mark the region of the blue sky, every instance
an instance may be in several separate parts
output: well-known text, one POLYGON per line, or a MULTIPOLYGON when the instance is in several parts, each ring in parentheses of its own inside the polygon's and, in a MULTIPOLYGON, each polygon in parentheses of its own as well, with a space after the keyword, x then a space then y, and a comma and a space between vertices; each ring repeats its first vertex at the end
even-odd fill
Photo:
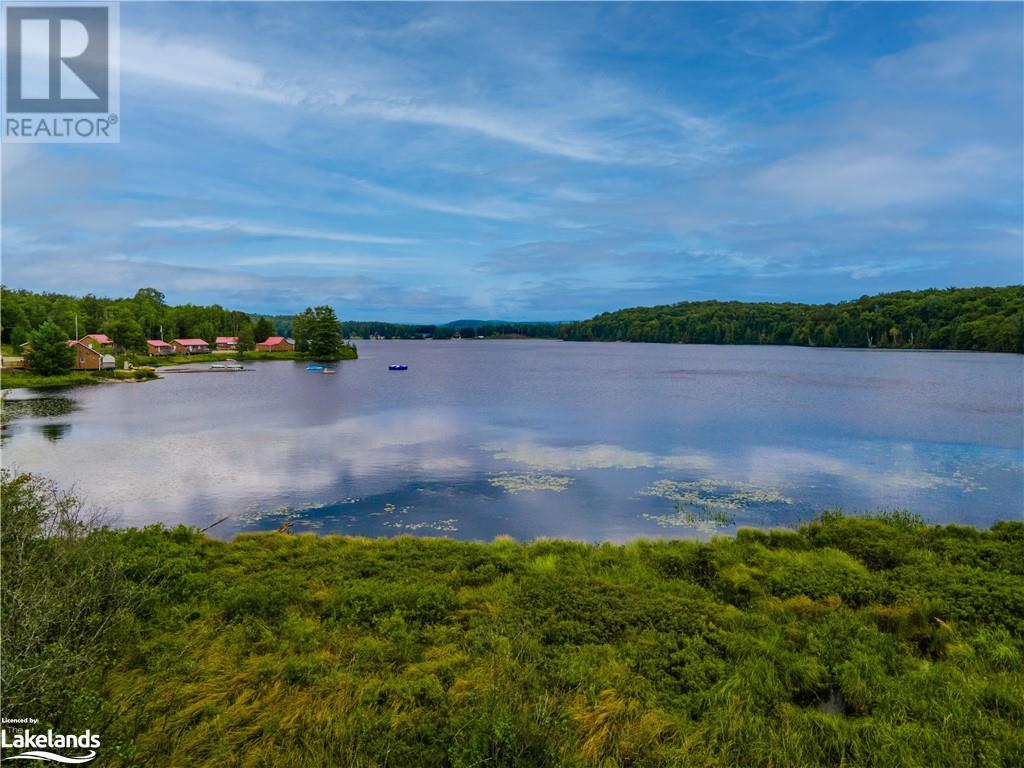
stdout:
POLYGON ((175 302, 217 303, 250 311, 289 312, 327 301, 345 318, 433 322, 460 318, 571 319, 628 306, 700 299, 835 301, 886 290, 1022 283, 1022 142, 1022 4, 350 4, 121 4, 121 144, 3 146, 3 282, 10 287, 116 296, 153 285, 175 302))

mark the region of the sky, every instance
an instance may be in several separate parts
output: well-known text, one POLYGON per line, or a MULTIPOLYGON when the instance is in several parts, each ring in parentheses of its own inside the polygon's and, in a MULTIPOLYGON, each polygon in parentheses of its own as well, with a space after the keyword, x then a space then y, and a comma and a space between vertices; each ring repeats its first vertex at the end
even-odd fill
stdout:
POLYGON ((287 313, 329 302, 342 318, 434 323, 457 319, 569 320, 624 307, 716 298, 749 301, 837 301, 883 291, 1024 283, 1024 107, 1024 5, 1017 3, 735 4, 302 4, 272 3, 121 3, 121 141, 117 144, 7 144, 2 147, 2 280, 7 287, 119 297, 153 286, 174 303, 213 303, 254 312, 287 313))

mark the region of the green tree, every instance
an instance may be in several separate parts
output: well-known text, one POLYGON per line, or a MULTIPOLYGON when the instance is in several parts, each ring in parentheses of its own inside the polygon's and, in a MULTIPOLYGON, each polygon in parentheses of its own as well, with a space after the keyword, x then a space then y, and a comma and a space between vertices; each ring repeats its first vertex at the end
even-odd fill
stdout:
POLYGON ((309 346, 315 320, 315 315, 312 309, 307 307, 303 312, 293 317, 292 322, 292 334, 296 344, 296 350, 303 353, 308 353, 310 349, 309 346))
POLYGON ((314 318, 309 344, 311 356, 327 359, 339 357, 343 344, 341 329, 341 324, 331 306, 321 306, 314 309, 314 318))
POLYGON ((259 317, 256 322, 253 331, 256 343, 261 343, 271 336, 275 335, 275 329, 273 323, 269 318, 263 317, 259 317))
POLYGON ((255 348, 255 336, 252 323, 246 322, 239 328, 237 348, 240 357, 244 356, 244 353, 255 348))
POLYGON ((51 321, 47 321, 28 337, 32 348, 27 356, 27 365, 33 372, 43 375, 57 375, 66 372, 71 369, 74 363, 74 350, 66 344, 68 340, 66 335, 59 326, 51 321))
POLYGON ((146 337, 141 326, 127 308, 119 308, 111 313, 105 325, 106 332, 118 346, 125 350, 141 352, 146 350, 146 337))

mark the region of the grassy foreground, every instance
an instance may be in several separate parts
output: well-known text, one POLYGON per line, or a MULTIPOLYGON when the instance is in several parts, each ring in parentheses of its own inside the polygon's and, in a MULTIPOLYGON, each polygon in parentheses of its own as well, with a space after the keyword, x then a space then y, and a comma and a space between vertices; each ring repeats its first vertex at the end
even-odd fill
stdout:
POLYGON ((378 540, 279 534, 242 535, 229 544, 185 528, 112 531, 81 525, 78 505, 36 477, 5 475, 3 490, 3 716, 35 715, 63 727, 101 733, 103 766, 1017 766, 1024 765, 1024 522, 1003 522, 984 532, 966 527, 927 527, 906 514, 857 519, 830 513, 795 532, 744 532, 708 543, 645 540, 618 547, 557 541, 473 543, 404 537, 378 540))
POLYGON ((4 389, 27 388, 41 389, 48 388, 58 388, 103 383, 107 381, 142 381, 156 377, 151 371, 110 369, 99 371, 73 371, 63 374, 47 376, 21 370, 5 373, 0 376, 0 387, 4 389))

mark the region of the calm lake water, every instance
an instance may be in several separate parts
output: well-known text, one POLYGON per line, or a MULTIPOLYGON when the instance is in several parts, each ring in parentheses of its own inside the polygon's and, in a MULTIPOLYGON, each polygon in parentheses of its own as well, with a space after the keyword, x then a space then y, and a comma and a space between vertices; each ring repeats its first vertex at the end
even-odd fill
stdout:
POLYGON ((183 523, 202 527, 230 514, 212 533, 223 536, 293 523, 294 529, 376 536, 410 533, 486 540, 498 534, 620 541, 638 536, 705 536, 741 525, 791 525, 835 505, 850 511, 900 507, 935 521, 981 525, 1024 515, 1024 358, 1012 355, 791 348, 463 340, 437 342, 360 341, 360 360, 341 363, 335 376, 308 373, 299 362, 255 362, 243 373, 167 371, 159 382, 97 386, 52 393, 13 392, 5 409, 11 422, 2 440, 4 465, 44 473, 106 510, 118 524, 183 523), (409 371, 388 372, 391 362, 407 362, 409 371))

